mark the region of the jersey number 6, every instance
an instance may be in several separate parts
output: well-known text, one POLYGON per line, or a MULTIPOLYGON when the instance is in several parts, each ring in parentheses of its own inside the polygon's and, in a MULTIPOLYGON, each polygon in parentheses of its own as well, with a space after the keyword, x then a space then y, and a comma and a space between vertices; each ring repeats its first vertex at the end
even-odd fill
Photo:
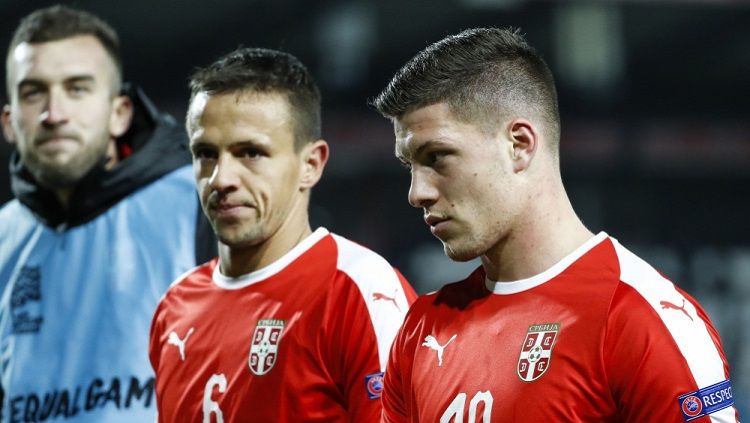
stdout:
POLYGON ((203 423, 211 423, 211 415, 212 413, 216 415, 216 423, 224 423, 223 414, 217 402, 212 400, 211 396, 215 387, 218 387, 219 393, 225 393, 227 386, 227 381, 224 374, 215 374, 210 378, 205 386, 203 400, 203 423))

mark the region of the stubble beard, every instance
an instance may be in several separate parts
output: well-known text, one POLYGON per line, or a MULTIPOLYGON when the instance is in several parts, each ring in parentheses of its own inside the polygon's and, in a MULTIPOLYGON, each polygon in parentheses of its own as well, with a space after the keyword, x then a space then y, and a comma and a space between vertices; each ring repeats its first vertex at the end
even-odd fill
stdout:
POLYGON ((470 261, 481 255, 481 254, 473 250, 452 248, 446 244, 444 244, 444 251, 447 256, 452 260, 458 262, 465 262, 470 261))
POLYGON ((264 230, 262 226, 256 223, 249 227, 236 229, 230 228, 219 228, 216 222, 211 221, 215 233, 219 241, 223 244, 233 249, 241 249, 255 246, 261 243, 264 239, 264 230))
POLYGON ((499 234, 493 232, 483 231, 476 227, 463 227, 461 232, 449 239, 445 240, 441 240, 445 253, 451 260, 459 262, 466 262, 485 255, 497 242, 495 237, 499 234))
POLYGON ((444 252, 451 260, 459 262, 466 262, 474 259, 483 254, 478 241, 473 239, 472 239, 459 243, 457 239, 450 243, 445 241, 441 241, 443 244, 444 252))
POLYGON ((54 157, 46 157, 33 150, 27 152, 22 158, 25 166, 41 186, 53 190, 74 188, 96 165, 105 163, 108 147, 108 141, 97 143, 83 144, 78 151, 74 153, 70 159, 64 162, 60 162, 54 157))

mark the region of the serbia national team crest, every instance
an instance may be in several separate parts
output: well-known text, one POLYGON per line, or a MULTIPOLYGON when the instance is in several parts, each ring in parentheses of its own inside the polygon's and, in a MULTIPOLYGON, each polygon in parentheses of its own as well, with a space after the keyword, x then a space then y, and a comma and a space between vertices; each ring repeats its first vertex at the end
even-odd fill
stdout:
POLYGON ((285 322, 279 319, 260 319, 257 324, 253 336, 248 362, 251 371, 256 375, 261 376, 266 374, 272 369, 278 358, 278 349, 282 334, 285 322))
POLYGON ((560 323, 548 323, 546 324, 536 324, 529 326, 527 334, 523 344, 517 366, 517 374, 524 382, 532 382, 538 379, 546 372, 549 367, 552 356, 552 351, 557 336, 560 330, 560 323))

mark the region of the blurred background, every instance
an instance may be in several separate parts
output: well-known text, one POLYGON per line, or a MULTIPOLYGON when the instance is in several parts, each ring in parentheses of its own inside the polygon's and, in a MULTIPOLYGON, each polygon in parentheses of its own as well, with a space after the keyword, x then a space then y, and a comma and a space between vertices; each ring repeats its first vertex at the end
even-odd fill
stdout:
MULTIPOLYGON (((182 119, 186 110, 188 74, 240 45, 269 47, 289 51, 309 66, 323 90, 324 136, 332 146, 332 156, 323 179, 313 194, 312 219, 315 226, 321 225, 373 248, 398 266, 421 294, 467 275, 478 263, 453 263, 444 257, 440 243, 430 235, 418 211, 406 203, 410 174, 393 159, 393 128, 366 103, 380 92, 403 63, 428 44, 466 28, 481 26, 517 26, 544 56, 557 78, 563 124, 561 152, 563 178, 576 210, 592 231, 605 231, 650 262, 701 302, 719 329, 732 370, 736 402, 746 419, 750 414, 750 156, 750 2, 737 0, 567 1, 496 0, 407 1, 401 0, 302 1, 296 0, 111 1, 84 0, 63 3, 93 11, 115 26, 122 40, 126 79, 140 84, 160 108, 182 119)), ((0 0, 0 45, 5 53, 13 28, 31 9, 53 4, 48 1, 0 0)), ((11 147, 0 142, 0 204, 10 200, 7 164, 11 147)))

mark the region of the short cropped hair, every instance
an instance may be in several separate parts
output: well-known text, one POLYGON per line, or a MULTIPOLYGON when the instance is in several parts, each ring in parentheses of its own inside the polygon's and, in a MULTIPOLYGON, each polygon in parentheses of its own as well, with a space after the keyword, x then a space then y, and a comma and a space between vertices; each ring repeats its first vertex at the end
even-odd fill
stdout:
POLYGON ((299 149, 305 144, 321 138, 321 96, 319 88, 307 68, 295 57, 289 53, 263 48, 245 48, 241 47, 220 58, 210 65, 195 72, 190 78, 191 104, 196 95, 203 92, 209 95, 249 92, 264 93, 276 93, 285 95, 290 106, 290 117, 292 118, 295 136, 295 148, 299 149))
MULTIPOLYGON (((101 44, 114 63, 117 71, 116 79, 117 91, 122 82, 123 69, 119 38, 115 30, 108 24, 100 18, 88 12, 61 5, 57 5, 39 9, 24 17, 15 31, 10 43, 6 57, 7 81, 8 95, 12 90, 10 78, 10 63, 14 49, 21 43, 42 43, 56 41, 77 36, 88 35, 94 36, 101 44)), ((118 91, 112 94, 117 95, 118 91)))
POLYGON ((429 46, 414 57, 399 70, 385 89, 371 102, 381 114, 392 119, 400 119, 403 115, 416 109, 438 103, 445 102, 458 120, 476 125, 484 130, 495 129, 500 117, 516 112, 529 113, 541 119, 546 127, 552 150, 556 155, 559 141, 560 122, 555 84, 551 71, 539 54, 525 40, 518 29, 478 28, 466 30, 456 35, 449 36, 429 46))

